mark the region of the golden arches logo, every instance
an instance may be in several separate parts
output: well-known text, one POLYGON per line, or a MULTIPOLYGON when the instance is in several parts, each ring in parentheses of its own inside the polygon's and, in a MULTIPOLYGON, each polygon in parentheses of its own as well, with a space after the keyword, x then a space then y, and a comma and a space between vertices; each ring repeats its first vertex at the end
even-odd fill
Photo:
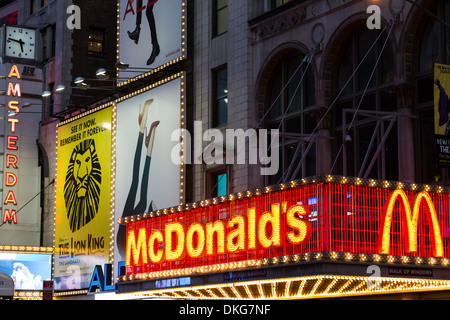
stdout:
POLYGON ((379 246, 379 252, 382 254, 390 254, 390 232, 394 207, 398 198, 400 198, 401 217, 403 224, 403 229, 405 240, 405 248, 406 252, 417 252, 417 236, 418 222, 421 202, 426 201, 426 211, 433 256, 438 257, 443 257, 443 244, 438 220, 433 201, 428 193, 423 191, 415 195, 413 199, 413 207, 412 212, 406 193, 402 190, 396 190, 389 194, 388 199, 383 208, 383 214, 380 227, 379 246))

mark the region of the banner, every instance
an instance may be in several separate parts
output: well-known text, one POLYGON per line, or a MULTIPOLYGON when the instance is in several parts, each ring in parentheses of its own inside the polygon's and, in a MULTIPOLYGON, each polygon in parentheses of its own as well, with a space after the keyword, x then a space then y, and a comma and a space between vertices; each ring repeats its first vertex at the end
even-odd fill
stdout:
POLYGON ((129 70, 119 71, 120 84, 123 79, 133 79, 143 73, 150 72, 154 70, 174 63, 185 57, 185 41, 184 37, 185 29, 185 19, 184 0, 138 0, 134 1, 130 0, 119 0, 118 33, 119 61, 129 65, 129 70))
POLYGON ((450 65, 435 64, 434 94, 435 106, 434 111, 435 117, 435 136, 437 157, 438 165, 441 167, 450 167, 450 120, 449 116, 450 108, 449 96, 450 92, 450 65))
POLYGON ((72 290, 88 288, 95 265, 102 265, 108 262, 110 247, 110 210, 112 134, 112 106, 87 115, 58 127, 56 212, 55 225, 55 268, 54 272, 55 290, 72 290))

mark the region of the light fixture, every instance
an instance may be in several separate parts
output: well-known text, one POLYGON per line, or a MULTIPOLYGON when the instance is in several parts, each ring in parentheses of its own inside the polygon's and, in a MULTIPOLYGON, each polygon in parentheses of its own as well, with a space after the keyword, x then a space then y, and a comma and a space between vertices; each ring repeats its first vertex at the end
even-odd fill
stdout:
POLYGON ((51 96, 52 93, 50 93, 52 92, 47 90, 42 92, 42 97, 47 97, 51 96))
POLYGON ((60 92, 65 90, 66 86, 65 86, 61 84, 57 86, 55 90, 56 92, 60 92))
POLYGON ((121 70, 125 70, 129 68, 129 64, 126 64, 120 61, 118 61, 115 65, 117 69, 121 70))
POLYGON ((107 79, 110 77, 107 74, 107 73, 106 69, 102 68, 101 68, 96 71, 96 77, 99 79, 107 79))
POLYGON ((85 79, 86 78, 81 77, 77 77, 74 81, 75 84, 80 85, 84 83, 85 79))

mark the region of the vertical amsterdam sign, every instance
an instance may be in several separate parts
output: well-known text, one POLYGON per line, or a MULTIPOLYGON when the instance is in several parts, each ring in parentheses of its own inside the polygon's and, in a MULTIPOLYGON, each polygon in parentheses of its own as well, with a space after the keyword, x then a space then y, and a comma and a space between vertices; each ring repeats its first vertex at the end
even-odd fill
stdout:
MULTIPOLYGON (((3 210, 3 223, 7 222, 17 224, 17 208, 18 204, 17 197, 17 186, 18 176, 17 176, 19 156, 18 157, 19 145, 19 137, 17 134, 20 124, 19 119, 12 117, 8 117, 5 141, 6 145, 4 185, 5 187, 4 194, 6 194, 3 200, 4 209, 3 210)), ((14 114, 18 114, 20 111, 20 103, 18 99, 22 96, 20 83, 21 77, 17 65, 12 65, 12 66, 7 77, 8 82, 6 95, 9 97, 7 104, 9 113, 14 114)))

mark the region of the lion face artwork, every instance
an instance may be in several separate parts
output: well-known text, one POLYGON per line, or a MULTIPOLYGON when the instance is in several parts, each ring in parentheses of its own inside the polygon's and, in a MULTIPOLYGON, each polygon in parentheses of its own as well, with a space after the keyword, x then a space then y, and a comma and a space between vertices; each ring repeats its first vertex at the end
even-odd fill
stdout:
POLYGON ((97 215, 99 207, 101 179, 101 167, 95 146, 95 142, 92 138, 84 141, 75 147, 70 158, 65 180, 64 191, 64 196, 67 214, 72 232, 79 230, 90 222, 97 215))

